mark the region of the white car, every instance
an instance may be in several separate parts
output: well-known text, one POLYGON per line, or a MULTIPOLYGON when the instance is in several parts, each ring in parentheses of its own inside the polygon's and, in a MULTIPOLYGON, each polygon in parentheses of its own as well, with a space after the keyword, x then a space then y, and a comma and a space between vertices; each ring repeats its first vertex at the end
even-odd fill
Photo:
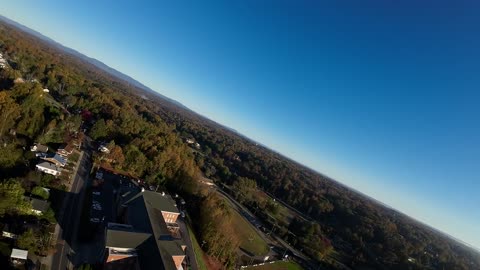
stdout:
POLYGON ((93 200, 92 204, 93 203, 95 205, 99 205, 101 204, 97 201, 93 200))
POLYGON ((97 218, 90 218, 90 221, 94 223, 97 223, 101 221, 97 218))
POLYGON ((91 193, 94 195, 100 195, 101 193, 97 191, 91 193))

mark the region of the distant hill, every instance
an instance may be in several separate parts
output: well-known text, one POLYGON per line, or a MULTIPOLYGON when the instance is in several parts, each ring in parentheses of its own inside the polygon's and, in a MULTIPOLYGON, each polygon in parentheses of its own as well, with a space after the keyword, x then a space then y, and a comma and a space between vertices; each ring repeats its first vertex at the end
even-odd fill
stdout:
POLYGON ((12 20, 4 16, 0 15, 0 20, 5 22, 48 43, 52 46, 61 50, 91 64, 104 71, 124 81, 133 86, 141 89, 157 96, 176 105, 189 110, 186 106, 177 101, 167 97, 155 91, 136 80, 129 76, 111 67, 96 59, 87 56, 71 48, 67 47, 40 33, 19 23, 12 20))

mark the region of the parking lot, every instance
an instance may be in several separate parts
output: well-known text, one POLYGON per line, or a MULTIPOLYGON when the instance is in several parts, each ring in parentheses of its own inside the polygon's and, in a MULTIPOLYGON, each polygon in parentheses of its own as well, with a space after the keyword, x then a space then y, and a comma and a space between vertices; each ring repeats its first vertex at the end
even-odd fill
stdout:
POLYGON ((91 263, 95 263, 103 261, 105 248, 105 226, 110 222, 118 222, 116 213, 117 213, 115 200, 117 193, 127 189, 137 190, 139 189, 128 177, 110 172, 101 169, 91 177, 90 182, 89 194, 85 197, 90 199, 85 205, 85 207, 89 207, 88 212, 89 214, 90 228, 80 228, 80 230, 85 229, 91 230, 92 237, 87 241, 83 241, 80 247, 81 261, 91 263))

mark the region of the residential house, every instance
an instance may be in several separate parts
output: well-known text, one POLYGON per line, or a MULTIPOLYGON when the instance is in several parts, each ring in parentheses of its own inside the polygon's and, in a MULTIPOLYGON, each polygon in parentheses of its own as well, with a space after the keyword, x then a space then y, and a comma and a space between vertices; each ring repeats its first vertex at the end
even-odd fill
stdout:
POLYGON ((59 167, 63 167, 67 164, 67 160, 65 157, 58 155, 60 154, 55 154, 51 153, 53 154, 47 154, 46 156, 40 157, 42 159, 52 163, 59 167))
POLYGON ((18 266, 19 264, 23 264, 27 261, 28 255, 28 250, 14 249, 16 248, 12 249, 12 250, 10 258, 13 264, 18 266))
POLYGON ((83 132, 79 132, 72 141, 72 144, 78 149, 80 149, 85 136, 83 132))
POLYGON ((41 144, 35 144, 29 149, 33 152, 44 152, 44 153, 48 152, 48 147, 41 144))
MULTIPOLYGON (((107 248, 107 256, 105 265, 105 269, 118 269, 110 263, 118 260, 117 254, 112 254, 111 249, 114 246, 118 246, 115 248, 123 248, 127 251, 135 250, 135 255, 141 270, 157 269, 174 270, 182 270, 185 257, 185 252, 186 246, 181 239, 178 225, 176 223, 179 213, 174 201, 170 196, 164 195, 151 191, 144 190, 133 192, 131 188, 128 192, 118 192, 118 199, 120 203, 118 220, 131 226, 131 231, 120 230, 111 228, 106 231, 106 235, 107 243, 111 248, 107 248), (112 240, 121 235, 120 239, 129 239, 127 243, 119 244, 120 240, 112 240), (139 240, 144 240, 139 244, 139 240)), ((128 255, 129 258, 134 255, 128 255)))
POLYGON ((32 213, 33 211, 36 215, 40 215, 44 213, 49 209, 50 205, 50 204, 48 201, 40 199, 27 197, 26 199, 30 201, 32 206, 32 213))
POLYGON ((55 165, 55 164, 48 162, 42 162, 36 165, 37 170, 41 171, 42 172, 56 176, 60 175, 61 173, 60 168, 55 165))
POLYGON ((73 143, 69 142, 70 143, 64 144, 61 147, 57 149, 57 154, 61 155, 62 156, 66 157, 73 153, 74 147, 73 143))

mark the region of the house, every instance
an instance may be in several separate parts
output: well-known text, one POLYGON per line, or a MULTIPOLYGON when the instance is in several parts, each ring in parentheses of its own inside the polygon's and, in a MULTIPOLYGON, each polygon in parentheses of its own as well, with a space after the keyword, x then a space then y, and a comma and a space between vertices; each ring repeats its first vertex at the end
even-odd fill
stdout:
POLYGON ((74 147, 73 143, 66 143, 68 144, 64 144, 59 148, 57 150, 57 154, 58 154, 65 157, 73 153, 74 147))
POLYGON ((61 174, 60 168, 58 168, 55 164, 47 162, 42 162, 36 165, 37 170, 38 170, 45 173, 55 175, 53 176, 57 176, 61 174))
POLYGON ((67 160, 65 157, 58 155, 60 154, 55 154, 51 153, 53 154, 48 154, 40 158, 54 164, 59 167, 63 167, 67 164, 67 160))
MULTIPOLYGON (((122 191, 118 192, 119 209, 118 220, 124 223, 125 228, 109 228, 106 232, 106 256, 105 269, 119 269, 118 264, 120 263, 119 256, 128 256, 131 261, 133 256, 137 260, 140 269, 154 269, 177 270, 183 269, 183 264, 185 257, 185 252, 186 246, 181 239, 178 224, 175 224, 180 213, 176 207, 174 201, 170 196, 142 189, 139 193, 138 188, 135 192, 130 187, 128 191, 122 191), (128 254, 115 254, 115 250, 132 252, 128 254)), ((136 268, 122 268, 125 269, 138 269, 136 268)))
POLYGON ((12 261, 14 265, 23 264, 27 261, 28 255, 28 251, 26 250, 16 249, 12 249, 11 255, 10 258, 12 261))
POLYGON ((85 136, 83 132, 79 132, 76 136, 75 139, 72 140, 72 144, 78 149, 80 149, 85 136))
POLYGON ((10 224, 5 224, 2 231, 2 237, 13 239, 17 239, 18 237, 17 230, 16 232, 15 227, 8 225, 10 224))
POLYGON ((26 199, 29 200, 32 206, 32 213, 33 211, 36 215, 40 215, 48 210, 50 206, 50 204, 48 201, 40 199, 27 197, 26 199))
POLYGON ((48 152, 48 147, 40 144, 35 144, 29 149, 33 152, 44 152, 44 153, 48 152))

